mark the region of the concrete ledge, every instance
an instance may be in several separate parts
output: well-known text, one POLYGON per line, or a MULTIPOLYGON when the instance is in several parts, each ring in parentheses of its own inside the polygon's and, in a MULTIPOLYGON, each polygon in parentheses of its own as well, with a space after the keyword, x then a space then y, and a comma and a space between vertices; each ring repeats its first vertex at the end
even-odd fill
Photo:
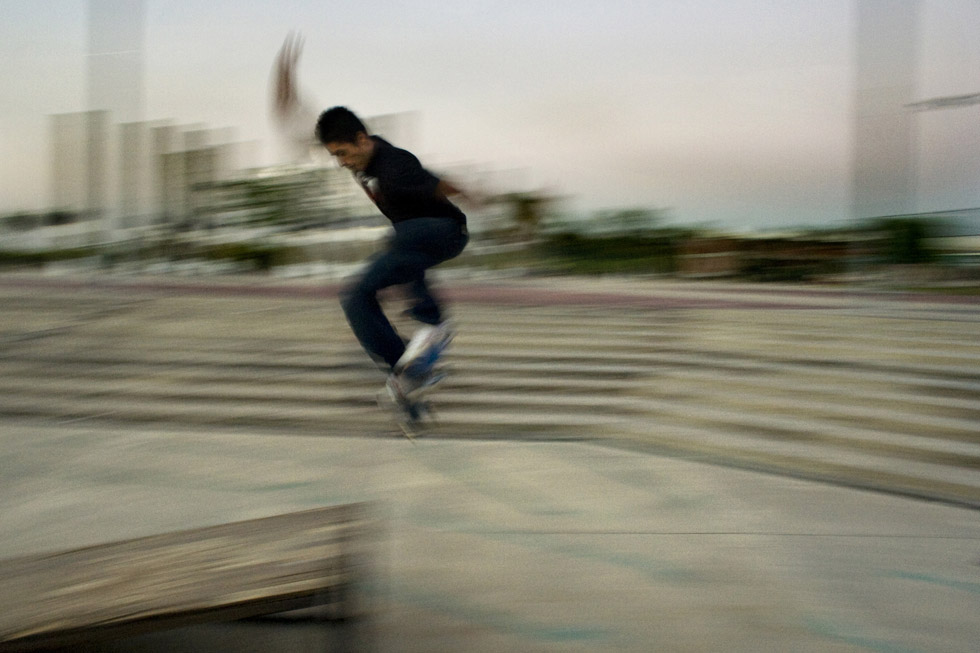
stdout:
POLYGON ((24 651, 125 636, 205 622, 238 619, 318 606, 332 606, 331 615, 343 618, 360 615, 354 591, 367 566, 365 542, 372 529, 364 504, 348 504, 198 529, 182 531, 66 551, 0 561, 0 651, 24 651))

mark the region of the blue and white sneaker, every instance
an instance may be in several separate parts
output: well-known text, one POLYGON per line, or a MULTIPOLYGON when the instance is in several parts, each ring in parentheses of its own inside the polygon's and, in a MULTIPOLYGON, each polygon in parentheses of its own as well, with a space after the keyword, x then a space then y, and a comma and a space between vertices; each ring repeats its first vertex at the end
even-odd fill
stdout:
POLYGON ((448 321, 437 325, 425 325, 419 328, 409 342, 404 353, 394 367, 394 373, 400 377, 411 379, 423 379, 429 375, 435 367, 445 349, 449 346, 455 335, 454 331, 448 321))

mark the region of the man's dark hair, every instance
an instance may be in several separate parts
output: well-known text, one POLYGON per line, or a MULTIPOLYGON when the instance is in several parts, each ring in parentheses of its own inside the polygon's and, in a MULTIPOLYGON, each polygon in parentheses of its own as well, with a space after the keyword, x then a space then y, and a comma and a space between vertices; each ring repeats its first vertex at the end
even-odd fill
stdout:
POLYGON ((324 111, 319 117, 316 127, 316 135, 319 141, 323 144, 334 142, 354 143, 359 132, 368 133, 364 123, 351 111, 345 107, 337 106, 324 111))

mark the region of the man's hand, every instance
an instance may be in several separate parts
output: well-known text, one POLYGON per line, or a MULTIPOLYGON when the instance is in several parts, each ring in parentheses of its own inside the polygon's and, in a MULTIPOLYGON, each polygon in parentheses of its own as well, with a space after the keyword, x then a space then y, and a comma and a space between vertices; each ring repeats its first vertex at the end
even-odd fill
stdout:
POLYGON ((300 102, 295 77, 295 72, 302 49, 302 38, 297 34, 290 32, 279 52, 275 62, 275 77, 273 99, 273 110, 277 118, 282 121, 298 108, 300 102))

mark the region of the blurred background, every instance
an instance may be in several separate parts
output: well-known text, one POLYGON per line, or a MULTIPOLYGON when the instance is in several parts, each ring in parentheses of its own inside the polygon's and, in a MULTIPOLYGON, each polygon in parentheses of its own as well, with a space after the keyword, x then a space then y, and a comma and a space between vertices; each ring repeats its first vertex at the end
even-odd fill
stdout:
MULTIPOLYGON (((980 498, 980 349, 976 338, 980 274, 980 3, 976 0, 564 0, 456 0, 442 3, 384 0, 0 0, 0 282, 3 557, 346 503, 379 500, 383 521, 378 650, 599 650, 599 644, 701 650, 892 650, 970 650, 977 637, 977 521, 980 498), (427 167, 481 193, 487 203, 468 212, 472 243, 444 272, 478 280, 456 288, 462 310, 451 379, 440 389, 435 437, 417 449, 378 447, 394 425, 375 400, 381 377, 347 329, 342 312, 302 280, 261 291, 261 278, 335 279, 360 264, 389 228, 346 171, 315 148, 295 146, 269 120, 272 61, 292 30, 306 39, 298 76, 309 105, 348 105, 391 142, 415 152, 427 167), (154 275, 235 275, 245 284, 158 282, 154 275), (727 280, 840 285, 782 289, 727 280), (479 278, 524 275, 581 275, 480 283, 479 278), (138 283, 102 284, 102 274, 140 276, 138 283)), ((140 648, 124 641, 117 650, 215 650, 198 631, 140 648)), ((252 624, 237 625, 235 650, 299 650, 262 641, 252 624)), ((11 591, 11 603, 41 610, 11 591)))
POLYGON ((427 166, 483 193, 490 201, 470 214, 474 244, 456 266, 467 271, 571 272, 939 286, 957 292, 974 287, 980 275, 980 47, 971 29, 980 22, 980 4, 972 0, 901 0, 625 2, 461 1, 435 9, 427 3, 392 2, 76 0, 2 0, 0 98, 3 157, 0 164, 0 264, 57 271, 112 270, 121 273, 224 274, 259 270, 287 276, 341 274, 375 248, 386 223, 347 175, 319 152, 296 151, 277 134, 268 118, 270 74, 274 57, 291 29, 306 37, 299 77, 309 102, 318 109, 342 103, 369 119, 372 129, 418 154, 427 166))

